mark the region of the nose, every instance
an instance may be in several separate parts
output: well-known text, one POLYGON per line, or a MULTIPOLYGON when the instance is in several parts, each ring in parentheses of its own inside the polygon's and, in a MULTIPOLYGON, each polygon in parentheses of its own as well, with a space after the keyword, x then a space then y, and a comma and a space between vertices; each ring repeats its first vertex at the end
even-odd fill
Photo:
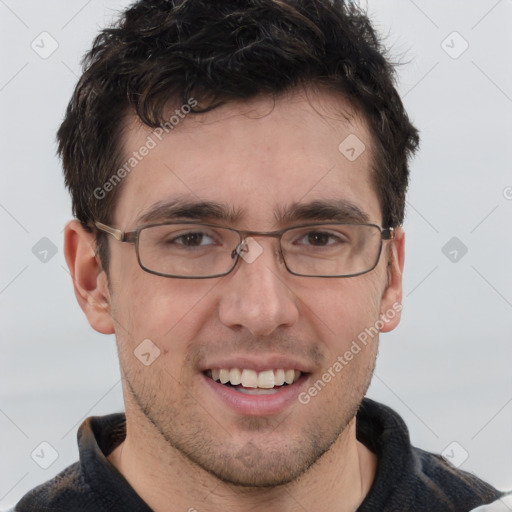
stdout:
POLYGON ((295 277, 287 272, 278 251, 274 249, 276 241, 267 239, 259 243, 253 238, 248 238, 240 254, 240 259, 234 271, 223 278, 219 310, 220 321, 229 328, 246 328, 254 336, 267 336, 273 333, 276 329, 291 326, 296 322, 299 316, 297 296, 293 293, 288 276, 295 277))

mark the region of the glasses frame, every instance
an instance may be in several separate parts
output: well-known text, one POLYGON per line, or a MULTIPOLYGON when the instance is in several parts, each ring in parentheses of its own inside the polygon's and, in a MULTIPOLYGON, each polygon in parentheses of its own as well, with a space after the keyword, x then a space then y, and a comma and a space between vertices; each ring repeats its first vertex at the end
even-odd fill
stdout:
POLYGON ((296 225, 278 230, 268 232, 245 230, 240 230, 220 225, 195 221, 175 221, 144 224, 132 231, 123 231, 95 220, 94 225, 98 230, 110 235, 116 240, 123 243, 129 243, 134 245, 139 266, 145 271, 152 274, 164 277, 184 279, 208 279, 226 276, 235 269, 240 259, 240 255, 248 237, 258 236, 278 238, 279 248, 277 253, 282 260, 287 270, 290 274, 302 277, 337 278, 353 277, 365 274, 372 271, 378 264, 382 250, 383 241, 394 239, 396 232, 394 227, 384 228, 372 223, 319 222, 296 225), (198 225, 229 230, 237 234, 240 240, 231 255, 234 260, 231 268, 227 271, 219 274, 204 276, 187 276, 166 274, 152 270, 144 266, 140 259, 139 242, 139 235, 142 230, 152 227, 170 225, 184 225, 198 225), (370 226, 380 230, 380 242, 379 249, 374 265, 369 269, 358 273, 343 275, 316 275, 296 273, 289 268, 283 253, 281 243, 282 235, 288 231, 306 227, 324 226, 327 225, 353 225, 370 226))

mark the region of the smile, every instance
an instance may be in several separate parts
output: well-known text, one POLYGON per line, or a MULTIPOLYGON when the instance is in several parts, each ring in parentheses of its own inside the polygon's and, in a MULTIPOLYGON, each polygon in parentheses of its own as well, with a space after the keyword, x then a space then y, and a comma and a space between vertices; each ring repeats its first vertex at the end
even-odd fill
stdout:
POLYGON ((303 374, 301 371, 294 369, 270 369, 257 372, 252 369, 244 369, 236 368, 224 369, 211 369, 204 372, 206 376, 216 382, 231 388, 239 392, 251 395, 267 395, 277 393, 282 388, 297 382, 303 374))

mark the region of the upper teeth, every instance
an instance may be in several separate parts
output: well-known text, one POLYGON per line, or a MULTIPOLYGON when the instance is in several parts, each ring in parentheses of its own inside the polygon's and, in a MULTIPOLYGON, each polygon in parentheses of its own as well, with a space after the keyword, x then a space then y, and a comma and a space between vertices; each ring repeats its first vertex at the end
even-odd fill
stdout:
POLYGON ((230 383, 236 386, 241 384, 243 387, 254 388, 264 388, 269 389, 275 386, 282 386, 284 383, 291 384, 298 380, 301 374, 300 371, 292 369, 287 370, 281 369, 272 370, 272 369, 257 372, 251 369, 245 369, 234 368, 230 369, 211 369, 211 378, 216 381, 220 381, 223 384, 230 383))

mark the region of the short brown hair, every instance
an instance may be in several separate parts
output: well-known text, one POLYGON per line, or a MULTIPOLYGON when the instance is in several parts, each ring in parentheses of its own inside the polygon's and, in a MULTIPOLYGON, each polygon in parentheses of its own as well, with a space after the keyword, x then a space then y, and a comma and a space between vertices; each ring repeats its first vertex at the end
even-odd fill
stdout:
MULTIPOLYGON (((58 151, 63 163, 66 184, 72 195, 73 213, 86 228, 95 220, 110 223, 122 183, 100 198, 96 191, 111 179, 122 164, 120 139, 124 115, 134 111, 144 124, 155 128, 164 123, 164 109, 171 99, 185 105, 193 96, 199 103, 190 113, 205 112, 233 100, 247 100, 260 95, 276 96, 300 85, 319 83, 347 98, 364 115, 373 137, 374 165, 373 177, 385 227, 400 225, 403 221, 409 171, 407 162, 419 145, 418 132, 409 120, 395 86, 395 71, 367 16, 352 2, 337 0, 140 0, 125 11, 117 23, 99 34, 83 62, 84 71, 77 85, 58 133, 58 151)), ((99 252, 105 269, 107 255, 105 247, 99 252)), ((101 249, 103 236, 99 233, 97 240, 101 249)))

